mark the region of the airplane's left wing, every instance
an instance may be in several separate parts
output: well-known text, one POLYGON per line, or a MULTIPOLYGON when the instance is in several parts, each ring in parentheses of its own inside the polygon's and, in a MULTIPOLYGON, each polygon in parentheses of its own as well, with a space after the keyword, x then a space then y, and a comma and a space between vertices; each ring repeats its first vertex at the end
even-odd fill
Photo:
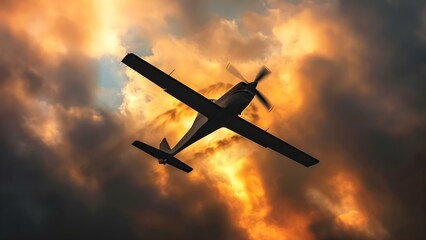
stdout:
POLYGON ((169 75, 160 70, 132 53, 128 53, 123 59, 122 62, 142 75, 153 82, 171 95, 195 110, 208 118, 213 117, 221 107, 206 98, 183 84, 169 75))
POLYGON ((231 119, 225 123, 225 127, 265 147, 270 148, 307 167, 311 166, 318 163, 319 161, 313 157, 294 147, 280 139, 270 134, 266 131, 261 129, 254 125, 239 117, 234 117, 236 118, 231 119))

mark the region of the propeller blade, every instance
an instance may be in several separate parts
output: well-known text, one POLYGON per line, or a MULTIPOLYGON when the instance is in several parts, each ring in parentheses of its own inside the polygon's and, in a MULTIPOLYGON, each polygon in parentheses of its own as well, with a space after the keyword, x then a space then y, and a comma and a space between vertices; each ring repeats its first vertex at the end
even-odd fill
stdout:
POLYGON ((271 111, 273 107, 271 105, 264 95, 262 94, 257 90, 255 90, 256 95, 264 106, 269 110, 267 111, 271 111))
POLYGON ((266 76, 272 72, 265 66, 263 66, 259 71, 256 77, 255 78, 254 82, 258 82, 260 81, 266 76))
POLYGON ((227 68, 226 66, 227 71, 236 77, 245 82, 248 83, 248 82, 239 72, 232 64, 228 63, 227 68))

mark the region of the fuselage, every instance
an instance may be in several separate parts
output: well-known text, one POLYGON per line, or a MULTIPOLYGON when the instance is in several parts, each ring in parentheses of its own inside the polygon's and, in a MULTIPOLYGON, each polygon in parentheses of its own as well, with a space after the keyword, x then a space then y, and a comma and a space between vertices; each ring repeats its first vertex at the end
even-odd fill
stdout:
POLYGON ((218 99, 213 102, 223 108, 215 116, 209 119, 198 112, 193 124, 189 130, 169 153, 172 157, 190 145, 207 135, 222 127, 225 122, 229 119, 239 115, 247 107, 254 97, 255 95, 254 89, 256 86, 249 83, 240 82, 233 87, 218 99))

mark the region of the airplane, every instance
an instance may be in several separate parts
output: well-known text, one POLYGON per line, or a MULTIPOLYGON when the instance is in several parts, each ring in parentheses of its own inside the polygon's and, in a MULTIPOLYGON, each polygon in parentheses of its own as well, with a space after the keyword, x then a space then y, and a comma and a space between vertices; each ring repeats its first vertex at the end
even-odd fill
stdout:
POLYGON ((165 137, 161 142, 158 149, 147 144, 137 140, 132 143, 132 145, 158 159, 159 164, 170 165, 188 173, 194 169, 174 156, 198 140, 223 127, 235 132, 253 141, 266 148, 270 148, 283 155, 307 167, 317 164, 320 161, 298 149, 258 127, 250 123, 239 116, 244 109, 248 106, 255 96, 259 98, 260 102, 269 110, 273 108, 269 102, 256 88, 259 82, 271 72, 264 65, 258 73, 253 82, 249 82, 240 74, 236 68, 228 63, 227 70, 236 77, 242 80, 217 100, 208 99, 180 82, 174 78, 132 53, 128 53, 122 60, 122 62, 160 87, 166 92, 198 112, 193 124, 189 130, 175 146, 171 149, 165 137))

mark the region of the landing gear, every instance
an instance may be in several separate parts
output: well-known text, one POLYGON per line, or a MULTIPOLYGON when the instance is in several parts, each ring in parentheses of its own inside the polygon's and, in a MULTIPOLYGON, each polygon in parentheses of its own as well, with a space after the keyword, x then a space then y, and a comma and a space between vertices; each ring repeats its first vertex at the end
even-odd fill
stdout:
POLYGON ((161 164, 165 165, 167 161, 167 159, 159 159, 159 164, 161 164))

